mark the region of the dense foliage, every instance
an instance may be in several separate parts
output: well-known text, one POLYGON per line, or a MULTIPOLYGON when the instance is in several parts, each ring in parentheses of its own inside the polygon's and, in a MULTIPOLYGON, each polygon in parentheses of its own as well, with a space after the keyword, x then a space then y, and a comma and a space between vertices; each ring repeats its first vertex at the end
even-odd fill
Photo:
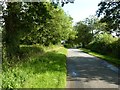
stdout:
POLYGON ((77 32, 77 36, 75 40, 75 43, 82 47, 86 47, 93 39, 97 34, 101 33, 106 31, 104 27, 105 27, 106 24, 104 23, 100 23, 98 19, 94 16, 90 16, 90 17, 85 19, 84 21, 80 21, 74 26, 74 30, 77 32))
POLYGON ((119 39, 111 44, 112 46, 112 54, 118 57, 119 59, 120 57, 120 37, 119 39))
POLYGON ((71 33, 72 27, 72 22, 70 17, 66 15, 62 9, 57 8, 57 9, 52 6, 50 6, 48 7, 49 13, 51 16, 51 18, 46 20, 46 23, 40 23, 42 24, 38 26, 35 28, 37 29, 30 32, 24 36, 21 40, 21 44, 35 44, 37 43, 42 44, 46 46, 50 45, 51 44, 55 44, 60 43, 61 40, 64 40, 68 38, 70 31, 71 33))
POLYGON ((77 35, 76 42, 83 47, 84 47, 91 41, 92 37, 92 35, 90 27, 83 23, 84 22, 80 22, 76 24, 78 25, 75 26, 75 30, 78 32, 77 35))
POLYGON ((61 40, 66 40, 71 37, 72 37, 72 18, 69 16, 65 14, 65 13, 59 5, 56 6, 55 4, 47 2, 33 2, 35 3, 27 2, 6 2, 6 6, 8 7, 3 9, 3 13, 4 23, 2 29, 3 27, 2 33, 3 31, 3 59, 2 86, 0 87, 8 89, 13 88, 64 88, 66 84, 66 56, 67 50, 60 45, 56 47, 51 47, 51 44, 57 44, 61 43, 61 40))
POLYGON ((119 57, 118 52, 119 52, 118 47, 119 49, 119 45, 117 45, 117 43, 115 42, 119 42, 117 40, 119 39, 115 37, 114 37, 110 34, 104 33, 105 34, 100 34, 96 36, 92 42, 91 42, 87 48, 91 49, 93 51, 103 54, 111 55, 114 56, 119 57))
POLYGON ((111 31, 116 31, 116 33, 119 37, 120 30, 120 26, 119 24, 120 22, 120 18, 119 20, 120 16, 120 7, 119 9, 120 5, 120 1, 119 0, 117 1, 112 0, 114 1, 106 1, 104 0, 98 4, 99 8, 97 11, 97 13, 98 17, 103 15, 102 19, 101 17, 101 22, 106 22, 107 24, 107 30, 109 31, 113 30, 111 31))
POLYGON ((48 2, 36 2, 32 3, 28 2, 16 2, 10 3, 10 2, 6 4, 7 6, 7 8, 3 10, 3 15, 5 22, 5 24, 3 32, 3 41, 7 57, 11 58, 16 55, 18 55, 21 53, 20 50, 19 45, 22 44, 43 44, 47 46, 50 44, 55 44, 60 43, 60 41, 68 38, 69 34, 70 31, 71 33, 72 23, 72 19, 71 17, 66 15, 64 12, 59 6, 55 7, 54 6, 54 5, 48 2))
POLYGON ((20 38, 21 38, 27 34, 29 32, 33 30, 36 26, 40 24, 40 22, 45 22, 45 18, 46 20, 47 16, 49 16, 48 12, 46 8, 46 5, 43 3, 25 3, 20 2, 16 2, 12 3, 7 3, 7 9, 3 12, 3 16, 5 21, 5 27, 3 33, 4 34, 3 41, 6 48, 7 57, 11 57, 20 52, 19 48, 20 38))
POLYGON ((120 48, 120 44, 119 41, 120 41, 119 37, 115 36, 114 36, 108 31, 106 27, 107 27, 107 23, 104 23, 100 22, 100 20, 92 16, 93 17, 86 18, 85 21, 81 21, 77 23, 74 27, 75 31, 77 31, 77 35, 76 33, 77 37, 74 39, 74 43, 78 44, 80 46, 78 47, 87 48, 95 52, 102 53, 100 54, 108 55, 119 58, 120 54, 119 56, 120 49, 118 48, 120 48))

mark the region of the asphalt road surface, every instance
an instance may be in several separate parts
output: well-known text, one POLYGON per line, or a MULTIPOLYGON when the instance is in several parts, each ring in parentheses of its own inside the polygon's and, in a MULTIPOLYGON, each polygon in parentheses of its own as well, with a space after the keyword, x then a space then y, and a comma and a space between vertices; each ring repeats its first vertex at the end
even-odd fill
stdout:
POLYGON ((85 53, 78 49, 68 49, 67 62, 67 83, 66 88, 118 88, 119 84, 118 86, 118 72, 115 72, 110 69, 111 68, 106 67, 102 64, 100 59, 85 53))

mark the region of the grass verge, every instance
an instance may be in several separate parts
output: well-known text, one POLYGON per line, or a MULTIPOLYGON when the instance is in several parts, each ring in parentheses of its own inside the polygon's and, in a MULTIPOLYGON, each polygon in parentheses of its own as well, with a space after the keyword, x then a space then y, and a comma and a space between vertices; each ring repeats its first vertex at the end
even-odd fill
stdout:
POLYGON ((79 48, 84 51, 82 52, 84 52, 97 57, 107 61, 108 62, 116 66, 116 67, 120 67, 120 60, 116 58, 110 56, 104 55, 102 55, 98 53, 92 51, 88 49, 82 48, 79 48))
POLYGON ((63 48, 65 47, 55 46, 51 48, 49 46, 49 48, 37 46, 21 46, 22 50, 28 54, 24 59, 12 67, 8 67, 6 63, 5 63, 3 67, 2 78, 2 88, 65 88, 66 84, 66 57, 67 49, 63 48))

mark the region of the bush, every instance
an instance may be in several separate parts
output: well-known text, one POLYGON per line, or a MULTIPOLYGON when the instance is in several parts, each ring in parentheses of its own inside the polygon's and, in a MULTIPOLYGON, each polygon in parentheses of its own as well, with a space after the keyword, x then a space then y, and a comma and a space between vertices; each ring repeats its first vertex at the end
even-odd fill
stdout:
POLYGON ((70 44, 64 44, 64 47, 67 48, 71 48, 74 47, 70 44))
POLYGON ((114 51, 114 53, 115 53, 119 52, 114 50, 116 49, 114 47, 118 48, 118 46, 119 46, 117 42, 117 38, 113 37, 111 34, 103 33, 105 34, 100 34, 96 36, 94 40, 88 45, 88 48, 92 50, 93 51, 103 54, 108 54, 112 55, 114 51))
POLYGON ((120 58, 120 37, 119 39, 111 44, 112 48, 112 52, 116 57, 120 58))

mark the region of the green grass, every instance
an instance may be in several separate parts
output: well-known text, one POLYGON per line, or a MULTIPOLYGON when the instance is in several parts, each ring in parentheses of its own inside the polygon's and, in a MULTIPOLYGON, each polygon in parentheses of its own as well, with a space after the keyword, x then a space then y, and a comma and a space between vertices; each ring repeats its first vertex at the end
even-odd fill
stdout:
POLYGON ((54 46, 47 48, 49 47, 37 46, 21 46, 23 52, 26 52, 26 54, 23 60, 18 62, 17 64, 11 67, 5 66, 6 65, 8 65, 5 62, 4 66, 2 76, 3 77, 2 82, 2 87, 5 88, 65 88, 66 84, 66 57, 67 49, 66 49, 63 47, 58 46, 54 46))
POLYGON ((102 55, 98 53, 92 51, 84 48, 79 48, 82 50, 84 51, 82 52, 85 52, 89 54, 100 58, 107 61, 108 62, 118 67, 120 67, 120 60, 116 58, 106 55, 102 55))

